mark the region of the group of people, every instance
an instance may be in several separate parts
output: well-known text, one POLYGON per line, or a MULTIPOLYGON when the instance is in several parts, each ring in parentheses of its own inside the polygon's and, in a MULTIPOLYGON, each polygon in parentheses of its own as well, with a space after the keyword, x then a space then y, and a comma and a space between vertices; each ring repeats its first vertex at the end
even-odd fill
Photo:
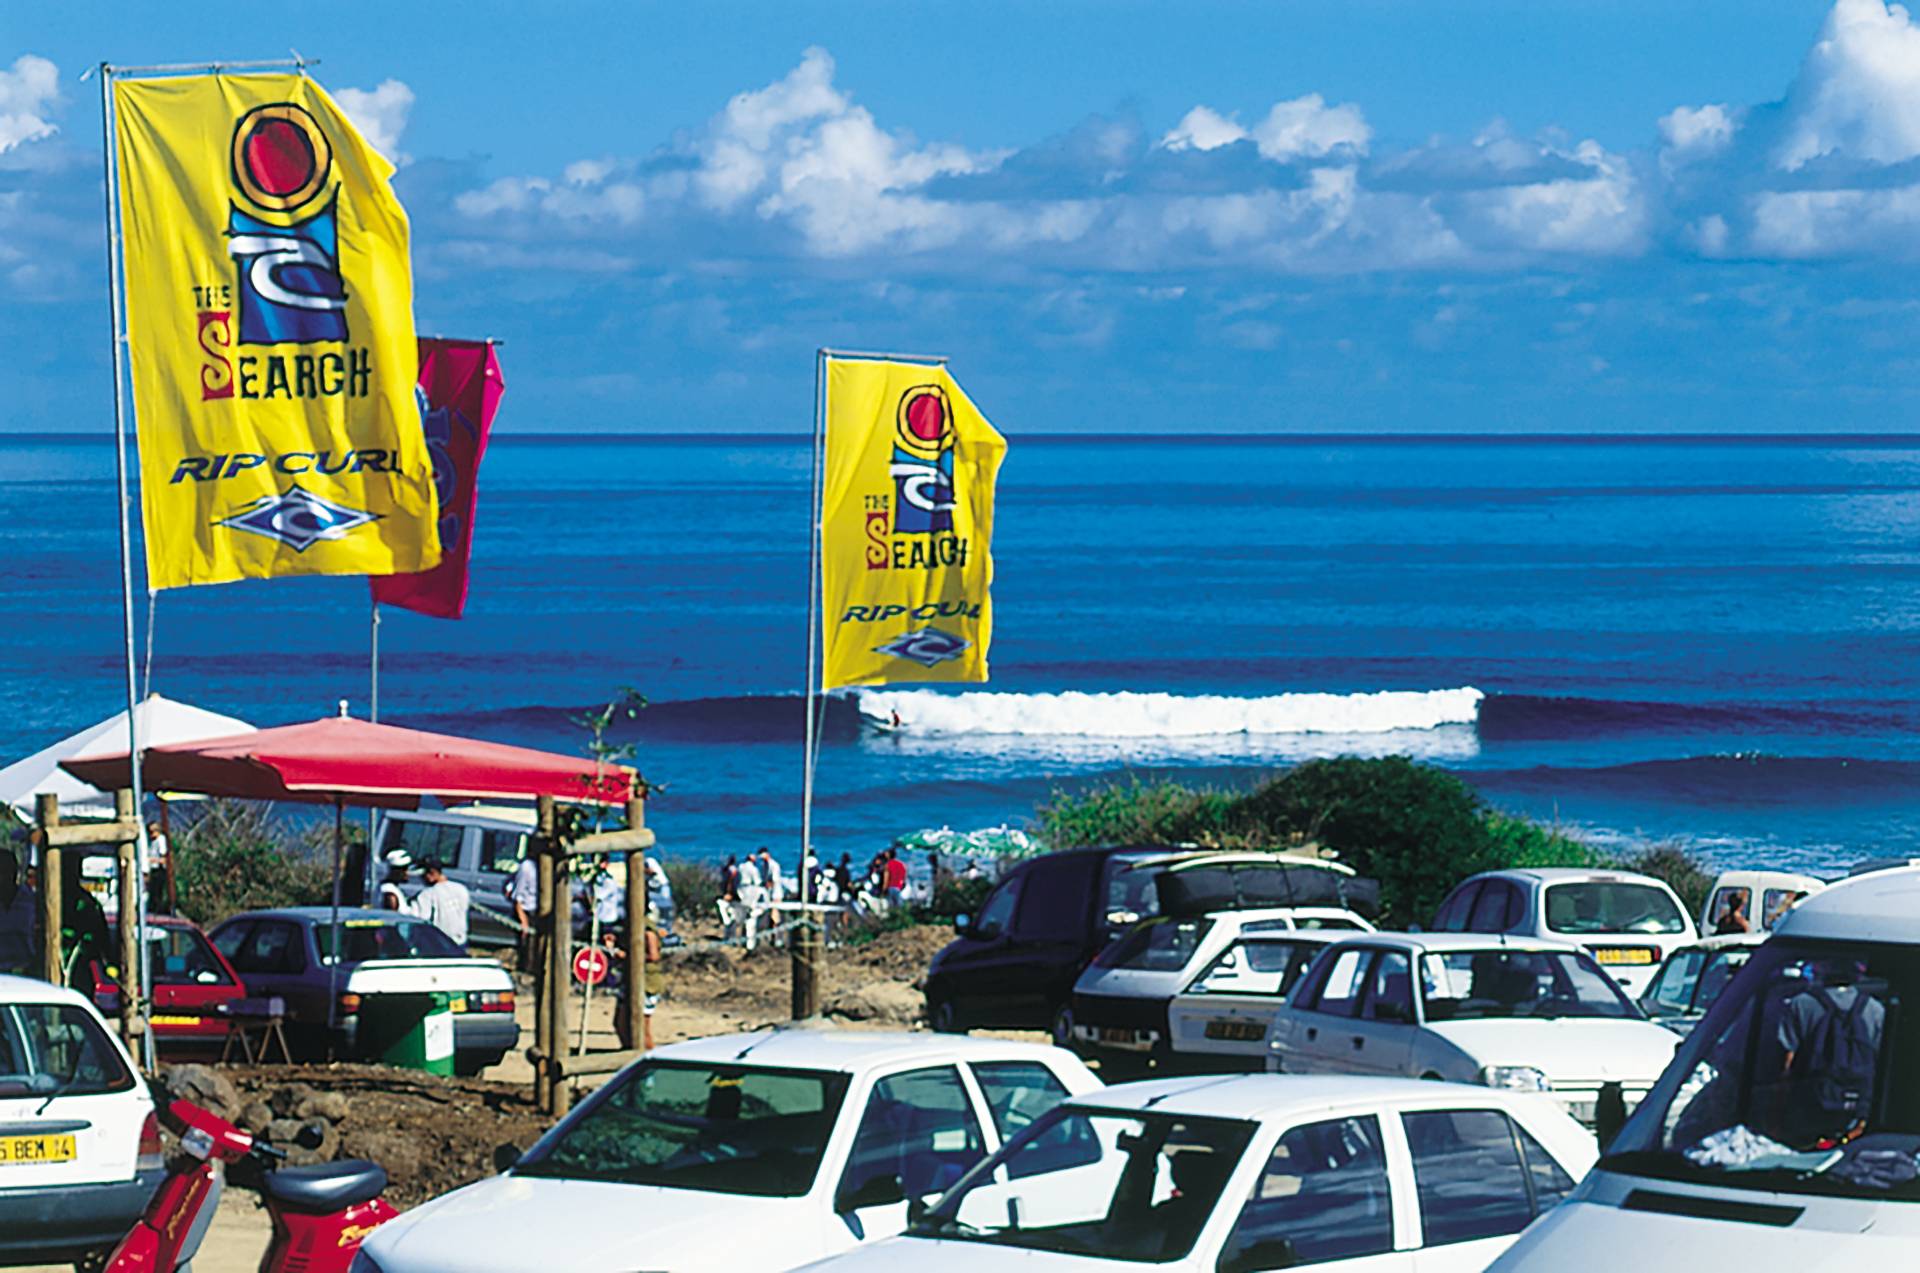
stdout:
POLYGON ((850 853, 843 853, 837 864, 827 865, 809 850, 796 877, 788 877, 765 845, 742 858, 730 854, 720 868, 718 910, 726 938, 741 937, 749 950, 756 945, 765 917, 804 899, 807 905, 843 909, 859 914, 878 914, 906 904, 912 896, 908 865, 895 846, 875 854, 862 872, 856 872, 850 853))
POLYGON ((469 934, 470 891, 464 885, 446 876, 443 862, 430 856, 418 863, 425 886, 410 898, 403 889, 408 880, 410 862, 404 854, 388 854, 388 873, 378 892, 378 907, 427 920, 463 950, 467 946, 469 934))

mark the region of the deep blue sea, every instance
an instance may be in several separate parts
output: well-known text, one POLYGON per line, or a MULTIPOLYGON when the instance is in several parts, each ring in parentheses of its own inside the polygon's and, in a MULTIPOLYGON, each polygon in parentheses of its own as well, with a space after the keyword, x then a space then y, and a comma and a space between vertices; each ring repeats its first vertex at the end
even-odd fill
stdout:
MULTIPOLYGON (((1130 772, 1240 785, 1309 755, 1406 753, 1460 771, 1494 803, 1611 841, 1686 840, 1720 863, 1801 865, 1833 871, 1864 855, 1920 848, 1920 439, 1431 439, 1015 437, 1000 481, 993 681, 964 694, 900 687, 834 703, 820 760, 816 841, 827 854, 866 854, 909 829, 1023 823, 1052 791, 1130 772), (879 733, 862 720, 898 711, 906 727, 879 733)), ((805 438, 560 438, 498 437, 482 472, 471 605, 460 623, 385 611, 381 719, 551 748, 581 748, 571 715, 630 684, 653 702, 632 728, 643 773, 666 787, 649 812, 665 852, 707 857, 767 843, 789 858, 798 846, 810 451, 805 438)), ((28 753, 123 706, 111 443, 0 435, 0 548, 9 605, 0 640, 0 764, 28 753)), ((300 579, 164 592, 154 611, 152 689, 264 725, 367 706, 367 591, 360 579, 300 579)))

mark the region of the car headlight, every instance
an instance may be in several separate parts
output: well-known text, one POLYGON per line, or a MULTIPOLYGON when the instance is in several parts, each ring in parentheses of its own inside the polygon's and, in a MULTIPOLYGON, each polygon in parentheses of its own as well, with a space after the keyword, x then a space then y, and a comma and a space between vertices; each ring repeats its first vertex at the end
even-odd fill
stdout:
POLYGON ((1535 1067, 1525 1066, 1486 1066, 1480 1071, 1479 1080, 1481 1084, 1493 1088, 1512 1091, 1541 1092, 1549 1090, 1550 1085, 1544 1072, 1535 1067))

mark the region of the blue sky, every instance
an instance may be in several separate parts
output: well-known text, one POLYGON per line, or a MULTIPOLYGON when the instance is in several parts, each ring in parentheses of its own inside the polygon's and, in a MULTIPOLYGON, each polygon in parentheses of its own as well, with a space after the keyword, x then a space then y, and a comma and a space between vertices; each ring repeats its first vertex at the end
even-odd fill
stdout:
POLYGON ((0 431, 106 428, 96 87, 77 78, 87 64, 261 57, 296 48, 401 169, 395 183, 415 222, 417 314, 422 331, 503 336, 509 389, 499 427, 519 431, 794 431, 808 425, 812 349, 821 344, 941 351, 997 423, 1017 431, 1905 431, 1920 399, 1920 28, 1881 0, 1566 0, 1562 3, 1112 3, 289 6, 285 8, 72 4, 0 11, 0 405, 0 431))

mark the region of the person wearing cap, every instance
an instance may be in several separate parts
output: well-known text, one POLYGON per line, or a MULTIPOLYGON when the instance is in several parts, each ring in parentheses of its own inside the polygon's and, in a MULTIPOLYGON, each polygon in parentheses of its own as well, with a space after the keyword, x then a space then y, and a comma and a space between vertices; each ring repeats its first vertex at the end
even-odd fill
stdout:
POLYGON ((446 877, 441 861, 429 856, 420 863, 426 886, 414 899, 412 913, 431 922, 456 944, 464 948, 468 939, 470 896, 466 886, 446 877))
POLYGON ((409 855, 403 851, 396 850, 386 855, 387 874, 378 891, 378 905, 380 909, 392 910, 405 914, 413 913, 402 887, 408 882, 408 868, 411 860, 409 855))

